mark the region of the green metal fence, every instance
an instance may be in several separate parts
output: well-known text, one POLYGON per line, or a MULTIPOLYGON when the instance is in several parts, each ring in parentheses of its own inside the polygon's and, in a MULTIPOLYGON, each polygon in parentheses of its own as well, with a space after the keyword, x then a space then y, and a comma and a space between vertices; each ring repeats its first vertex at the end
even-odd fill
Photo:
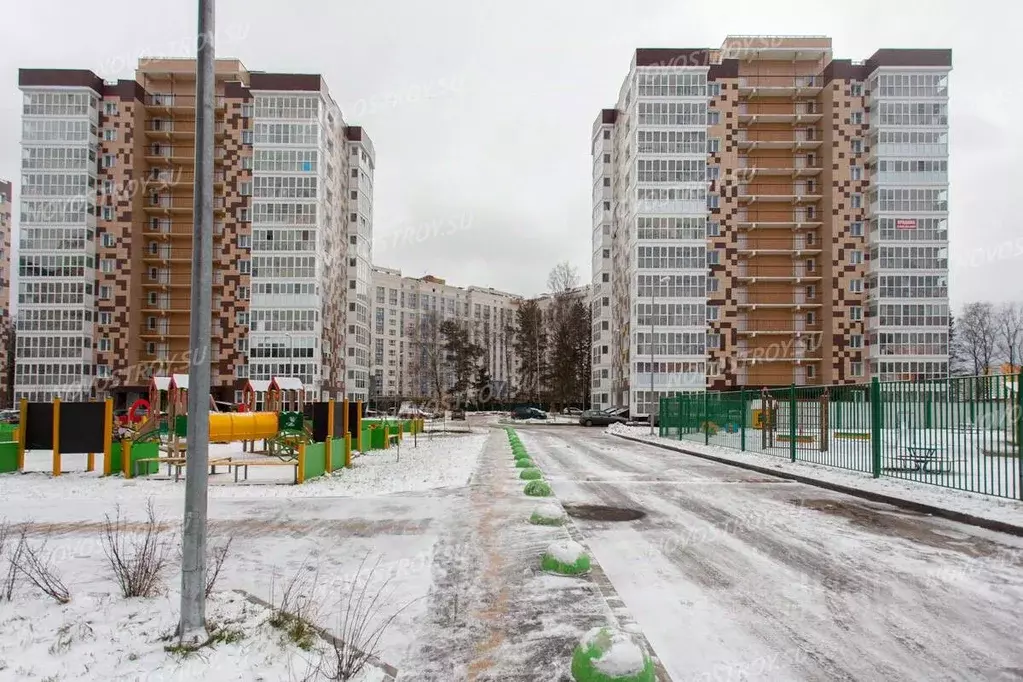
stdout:
POLYGON ((662 437, 755 452, 874 475, 893 477, 1006 498, 1023 499, 1023 404, 1020 393, 1020 375, 997 375, 916 382, 881 382, 875 379, 870 384, 790 387, 782 389, 684 393, 660 400, 659 426, 662 437))

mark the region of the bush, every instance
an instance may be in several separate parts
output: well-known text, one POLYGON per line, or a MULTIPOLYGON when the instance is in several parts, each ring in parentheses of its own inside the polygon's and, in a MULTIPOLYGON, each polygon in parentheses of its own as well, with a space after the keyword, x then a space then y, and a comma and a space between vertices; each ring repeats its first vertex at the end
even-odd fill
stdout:
POLYGON ((169 549, 166 529, 157 522, 152 499, 147 502, 147 520, 141 524, 141 538, 130 537, 135 535, 132 525, 122 518, 119 506, 115 508, 115 519, 111 520, 108 514, 105 518, 103 541, 104 552, 125 598, 155 596, 161 588, 169 549))
POLYGON ((524 468, 520 473, 520 479, 525 480, 538 480, 542 479, 542 473, 539 469, 533 468, 524 468))
POLYGON ((528 458, 520 458, 515 461, 515 466, 518 468, 528 468, 533 467, 532 461, 528 458))
POLYGON ((571 668, 572 675, 575 680, 591 682, 655 682, 656 678, 653 662, 633 640, 627 633, 606 628, 595 628, 586 634, 574 651, 571 668))
POLYGON ((547 504, 546 503, 537 507, 532 513, 530 517, 530 523, 535 525, 558 526, 565 524, 565 513, 560 507, 555 504, 547 504))
POLYGON ((571 541, 562 541, 550 544, 541 561, 541 568, 546 571, 567 575, 577 575, 586 573, 591 569, 590 559, 581 544, 571 541))
POLYGON ((532 480, 525 485, 524 492, 527 496, 540 497, 547 497, 551 495, 552 491, 548 483, 542 480, 532 480))

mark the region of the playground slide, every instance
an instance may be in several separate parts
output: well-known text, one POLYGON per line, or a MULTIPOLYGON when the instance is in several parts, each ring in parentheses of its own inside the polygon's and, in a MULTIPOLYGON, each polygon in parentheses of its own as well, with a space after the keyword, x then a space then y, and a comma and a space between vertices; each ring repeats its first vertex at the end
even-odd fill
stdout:
POLYGON ((223 412, 209 414, 209 438, 211 442, 253 441, 271 438, 277 435, 279 428, 278 415, 274 412, 248 412, 234 413, 223 412))

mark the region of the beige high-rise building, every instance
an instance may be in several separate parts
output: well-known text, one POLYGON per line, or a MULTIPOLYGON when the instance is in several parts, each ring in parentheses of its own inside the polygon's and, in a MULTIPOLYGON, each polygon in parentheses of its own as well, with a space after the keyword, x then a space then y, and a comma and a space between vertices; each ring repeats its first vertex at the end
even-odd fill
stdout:
POLYGON ((869 380, 941 377, 948 372, 948 80, 951 69, 950 50, 881 49, 861 63, 834 57, 829 37, 740 36, 727 38, 719 49, 637 49, 615 108, 602 111, 592 127, 593 177, 593 405, 628 405, 634 414, 649 414, 660 397, 687 390, 864 382, 869 380))
MULTIPOLYGON (((144 391, 148 375, 188 371, 196 119, 194 59, 160 59, 141 62, 134 79, 107 83, 88 70, 21 69, 18 81, 24 97, 22 142, 21 237, 18 295, 20 308, 15 383, 17 396, 36 400, 117 396, 120 402, 144 391)), ((369 359, 368 305, 374 150, 364 130, 346 124, 321 75, 251 72, 238 60, 222 59, 216 62, 215 183, 212 386, 218 400, 238 401, 244 380, 286 376, 300 377, 312 396, 367 396, 369 359)))

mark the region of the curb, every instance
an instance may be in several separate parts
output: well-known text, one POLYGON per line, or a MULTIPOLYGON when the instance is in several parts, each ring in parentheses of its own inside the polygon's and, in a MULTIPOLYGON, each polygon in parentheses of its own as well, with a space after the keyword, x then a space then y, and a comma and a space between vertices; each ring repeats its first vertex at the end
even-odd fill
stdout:
POLYGON ((906 499, 821 480, 810 477, 743 462, 736 462, 728 459, 665 444, 656 443, 620 434, 613 433, 609 435, 626 440, 680 453, 778 478, 785 479, 865 499, 978 527, 1023 538, 1023 527, 1001 521, 990 519, 906 499))

